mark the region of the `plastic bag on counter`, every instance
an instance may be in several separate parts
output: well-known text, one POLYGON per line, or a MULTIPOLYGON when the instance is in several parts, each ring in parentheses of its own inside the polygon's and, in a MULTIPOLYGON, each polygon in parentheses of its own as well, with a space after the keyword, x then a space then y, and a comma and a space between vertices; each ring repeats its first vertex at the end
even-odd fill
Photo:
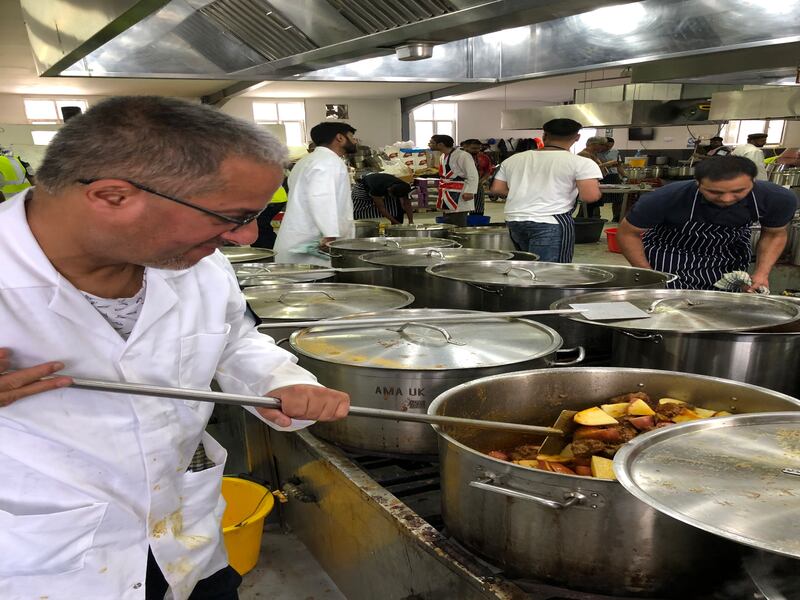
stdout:
POLYGON ((383 172, 402 179, 408 178, 413 176, 413 170, 407 166, 406 162, 402 158, 398 157, 387 159, 381 157, 381 167, 383 172))

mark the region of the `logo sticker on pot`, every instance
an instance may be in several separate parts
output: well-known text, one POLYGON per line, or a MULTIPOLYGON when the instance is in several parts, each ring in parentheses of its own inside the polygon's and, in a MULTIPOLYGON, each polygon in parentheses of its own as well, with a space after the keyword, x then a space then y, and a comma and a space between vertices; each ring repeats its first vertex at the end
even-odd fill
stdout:
POLYGON ((375 394, 381 397, 385 400, 392 399, 397 400, 401 402, 400 410, 417 409, 425 409, 428 405, 424 398, 425 394, 425 387, 410 387, 406 388, 401 386, 382 386, 378 385, 375 389, 375 394))

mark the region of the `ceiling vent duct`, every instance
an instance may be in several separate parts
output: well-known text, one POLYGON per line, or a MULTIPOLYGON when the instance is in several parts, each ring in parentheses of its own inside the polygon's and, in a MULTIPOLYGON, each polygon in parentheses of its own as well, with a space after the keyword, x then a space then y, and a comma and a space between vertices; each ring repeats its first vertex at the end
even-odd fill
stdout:
POLYGON ((395 48, 395 52, 398 59, 402 61, 414 61, 428 59, 432 57, 433 53, 434 44, 430 42, 409 42, 408 43, 395 48))

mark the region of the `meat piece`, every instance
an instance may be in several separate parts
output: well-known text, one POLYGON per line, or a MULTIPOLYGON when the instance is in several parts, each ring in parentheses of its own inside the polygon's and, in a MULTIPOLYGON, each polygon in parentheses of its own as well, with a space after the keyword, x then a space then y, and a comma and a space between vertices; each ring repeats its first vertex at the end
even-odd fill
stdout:
POLYGON ((657 401, 651 399, 649 395, 644 392, 634 392, 614 397, 610 399, 607 403, 613 403, 632 402, 637 399, 640 399, 647 403, 650 407, 655 409, 656 404, 657 406, 657 401))
POLYGON ((573 433, 573 440, 586 439, 592 439, 615 443, 621 441, 621 426, 595 427, 583 426, 577 428, 573 433))
POLYGON ((670 421, 661 421, 657 423, 656 423, 654 428, 656 428, 657 429, 674 425, 674 423, 670 421))
POLYGON ((532 444, 524 444, 514 448, 507 453, 511 460, 535 460, 539 452, 540 446, 532 444))
POLYGON ((572 447, 573 453, 576 458, 587 458, 594 454, 602 452, 605 447, 605 443, 599 440, 593 439, 575 439, 572 443, 572 447))
POLYGON ((630 441, 637 436, 639 432, 633 425, 629 423, 625 423, 619 427, 620 437, 623 443, 630 441))
POLYGON ((655 416, 640 416, 638 417, 632 417, 628 418, 627 422, 639 431, 648 431, 655 427, 655 416))
POLYGON ((578 465, 579 466, 575 466, 575 472, 577 475, 584 476, 590 476, 592 475, 591 468, 590 466, 586 466, 578 465))
POLYGON ((601 454, 609 459, 613 458, 616 453, 623 444, 606 444, 601 454))
POLYGON ((685 405, 673 403, 667 403, 665 404, 660 404, 654 408, 654 409, 659 417, 663 417, 667 419, 671 419, 680 414, 684 411, 684 407, 685 405))
POLYGON ((551 462, 547 463, 549 467, 552 472, 571 475, 576 475, 575 471, 564 465, 560 463, 551 462))
POLYGON ((487 455, 493 458, 505 461, 509 461, 510 459, 509 455, 505 452, 497 450, 493 450, 489 452, 488 451, 487 455))

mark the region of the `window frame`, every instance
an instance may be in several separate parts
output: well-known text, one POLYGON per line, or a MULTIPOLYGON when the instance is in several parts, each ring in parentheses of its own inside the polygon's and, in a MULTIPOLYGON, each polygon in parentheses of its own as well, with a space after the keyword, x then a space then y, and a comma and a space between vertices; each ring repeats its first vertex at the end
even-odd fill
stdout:
POLYGON ((785 136, 786 128, 786 119, 746 119, 744 120, 731 120, 724 124, 719 135, 723 136, 723 144, 731 146, 743 145, 747 143, 747 135, 757 132, 769 133, 770 125, 774 125, 780 122, 779 134, 777 137, 773 131, 772 137, 767 137, 767 145, 782 145, 785 136), (743 128, 742 123, 762 122, 761 128, 752 129, 746 126, 743 128), (735 135, 732 135, 732 130, 735 130, 735 135))
POLYGON ((266 124, 271 125, 278 124, 285 125, 290 123, 299 125, 300 131, 300 138, 296 144, 290 142, 288 135, 288 127, 287 130, 287 146, 301 147, 306 145, 308 133, 306 126, 307 117, 305 103, 301 101, 282 101, 270 99, 253 100, 252 107, 253 120, 258 124, 266 124), (303 120, 293 119, 281 119, 281 105, 294 105, 302 107, 303 120), (256 116, 256 105, 273 105, 277 120, 270 120, 258 119, 256 116))
POLYGON ((82 112, 86 112, 89 107, 88 101, 82 99, 74 98, 34 97, 23 97, 23 107, 28 123, 32 125, 55 125, 64 123, 63 116, 60 111, 63 106, 79 106, 82 112), (52 106, 55 115, 55 119, 49 118, 33 118, 29 115, 27 102, 49 102, 52 106))
POLYGON ((439 135, 443 134, 439 129, 440 124, 446 124, 451 128, 451 133, 443 133, 446 135, 450 135, 458 145, 458 102, 431 102, 415 108, 411 112, 411 119, 413 126, 413 137, 418 147, 426 147, 429 140, 422 140, 418 139, 417 130, 417 125, 422 123, 429 124, 433 135, 439 135), (437 119, 436 110, 436 105, 452 107, 453 111, 453 118, 441 118, 437 119), (430 118, 425 117, 421 118, 417 117, 421 108, 425 112, 430 106, 430 118))

